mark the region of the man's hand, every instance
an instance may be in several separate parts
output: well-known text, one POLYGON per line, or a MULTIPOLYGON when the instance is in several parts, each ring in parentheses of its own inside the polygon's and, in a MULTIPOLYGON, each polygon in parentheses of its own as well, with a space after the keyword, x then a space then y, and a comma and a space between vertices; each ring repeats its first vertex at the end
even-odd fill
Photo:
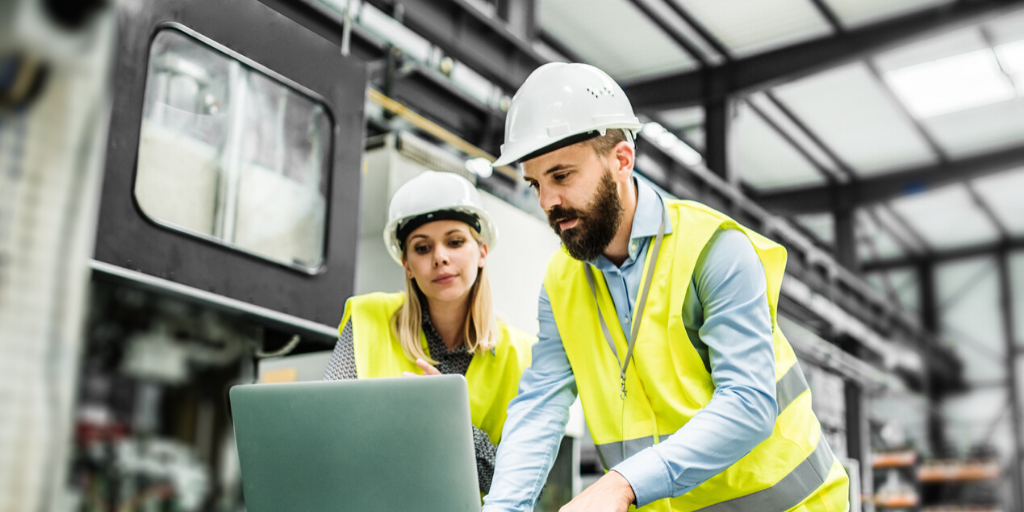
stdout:
POLYGON ((559 512, 626 512, 635 499, 634 493, 630 484, 622 475, 615 471, 609 472, 571 501, 561 508, 559 512))
MULTIPOLYGON (((432 366, 423 359, 417 359, 416 363, 423 371, 423 375, 427 376, 434 375, 441 375, 440 371, 436 368, 432 366)), ((418 376, 420 375, 410 372, 403 372, 403 377, 418 376)))

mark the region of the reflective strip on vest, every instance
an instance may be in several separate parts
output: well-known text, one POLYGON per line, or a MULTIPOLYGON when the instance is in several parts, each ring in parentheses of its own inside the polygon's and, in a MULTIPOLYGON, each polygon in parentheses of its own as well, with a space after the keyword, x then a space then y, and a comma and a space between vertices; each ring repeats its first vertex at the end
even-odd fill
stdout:
POLYGON ((634 439, 618 442, 608 443, 595 446, 602 463, 605 468, 609 470, 624 460, 649 447, 654 446, 654 436, 648 436, 643 438, 634 439))
MULTIPOLYGON (((649 447, 654 446, 654 436, 596 445, 597 452, 605 469, 609 470, 624 460, 649 447)), ((800 395, 809 390, 809 386, 798 363, 794 363, 782 378, 776 382, 776 399, 778 407, 778 414, 780 414, 800 395)))
POLYGON ((823 434, 816 448, 804 461, 775 485, 748 495, 736 498, 699 509, 702 512, 739 512, 753 510, 768 512, 780 512, 791 509, 799 504, 821 486, 826 481, 834 461, 834 456, 823 434))
POLYGON ((776 386, 776 398, 778 414, 782 414, 793 401, 809 389, 809 386, 801 369, 798 363, 794 363, 782 378, 777 381, 776 386))

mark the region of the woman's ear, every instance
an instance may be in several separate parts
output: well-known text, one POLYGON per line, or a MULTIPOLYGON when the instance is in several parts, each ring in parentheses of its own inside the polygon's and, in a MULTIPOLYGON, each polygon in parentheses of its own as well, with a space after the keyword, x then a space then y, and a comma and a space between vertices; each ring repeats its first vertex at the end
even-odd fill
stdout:
POLYGON ((488 248, 486 243, 480 242, 480 257, 478 261, 478 268, 484 268, 488 252, 488 248))
POLYGON ((402 258, 402 264, 408 279, 414 279, 414 277, 412 273, 409 265, 408 262, 404 256, 402 258))

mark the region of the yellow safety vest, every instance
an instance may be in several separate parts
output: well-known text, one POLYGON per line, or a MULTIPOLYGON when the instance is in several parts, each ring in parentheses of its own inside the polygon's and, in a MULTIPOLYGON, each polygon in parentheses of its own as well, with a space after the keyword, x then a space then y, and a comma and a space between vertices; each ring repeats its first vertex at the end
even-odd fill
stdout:
MULTIPOLYGON (((632 358, 626 373, 626 398, 620 397, 620 369, 599 324, 598 311, 585 272, 594 272, 598 301, 619 354, 627 354, 627 343, 601 272, 559 250, 549 261, 544 283, 565 350, 572 368, 590 431, 606 470, 677 431, 710 402, 716 386, 688 337, 682 321, 683 302, 698 258, 713 234, 721 228, 739 228, 751 241, 765 269, 774 337, 778 414, 772 435, 727 469, 680 497, 662 499, 641 508, 645 511, 748 511, 781 512, 787 510, 841 512, 848 510, 848 476, 822 436, 820 425, 811 408, 811 394, 792 349, 776 321, 778 298, 787 258, 785 248, 704 205, 688 201, 666 201, 672 232, 664 237, 632 358)), ((646 276, 651 254, 650 249, 643 269, 646 276)))
MULTIPOLYGON (((531 351, 535 338, 498 320, 499 338, 493 351, 474 355, 465 375, 468 389, 472 424, 488 434, 493 444, 499 444, 509 402, 517 395, 520 376, 531 363, 531 351)), ((358 378, 397 377, 406 372, 422 373, 417 365, 407 357, 392 326, 392 316, 405 301, 404 294, 371 293, 352 297, 347 301, 339 332, 353 319, 353 345, 358 378)), ((422 347, 429 354, 428 344, 421 329, 420 335, 422 347)))

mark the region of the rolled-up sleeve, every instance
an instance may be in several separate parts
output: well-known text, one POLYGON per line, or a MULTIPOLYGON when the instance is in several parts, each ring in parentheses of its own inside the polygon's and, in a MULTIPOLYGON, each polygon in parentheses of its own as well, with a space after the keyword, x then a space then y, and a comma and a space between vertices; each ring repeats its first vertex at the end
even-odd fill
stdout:
POLYGON ((532 350, 532 365, 524 373, 520 381, 518 395, 510 402, 496 459, 495 472, 490 494, 485 497, 484 512, 527 512, 533 509, 558 451, 569 415, 569 408, 577 395, 574 377, 557 328, 546 291, 542 287, 538 307, 539 332, 537 341, 532 350))
POLYGON ((659 499, 683 495, 729 467, 772 434, 777 413, 772 322, 767 300, 765 272, 748 238, 738 230, 725 230, 716 234, 695 270, 694 287, 703 310, 703 324, 699 329, 700 342, 707 346, 712 378, 716 387, 709 404, 678 431, 658 444, 642 451, 613 468, 629 481, 636 496, 636 505, 640 507, 659 499))

